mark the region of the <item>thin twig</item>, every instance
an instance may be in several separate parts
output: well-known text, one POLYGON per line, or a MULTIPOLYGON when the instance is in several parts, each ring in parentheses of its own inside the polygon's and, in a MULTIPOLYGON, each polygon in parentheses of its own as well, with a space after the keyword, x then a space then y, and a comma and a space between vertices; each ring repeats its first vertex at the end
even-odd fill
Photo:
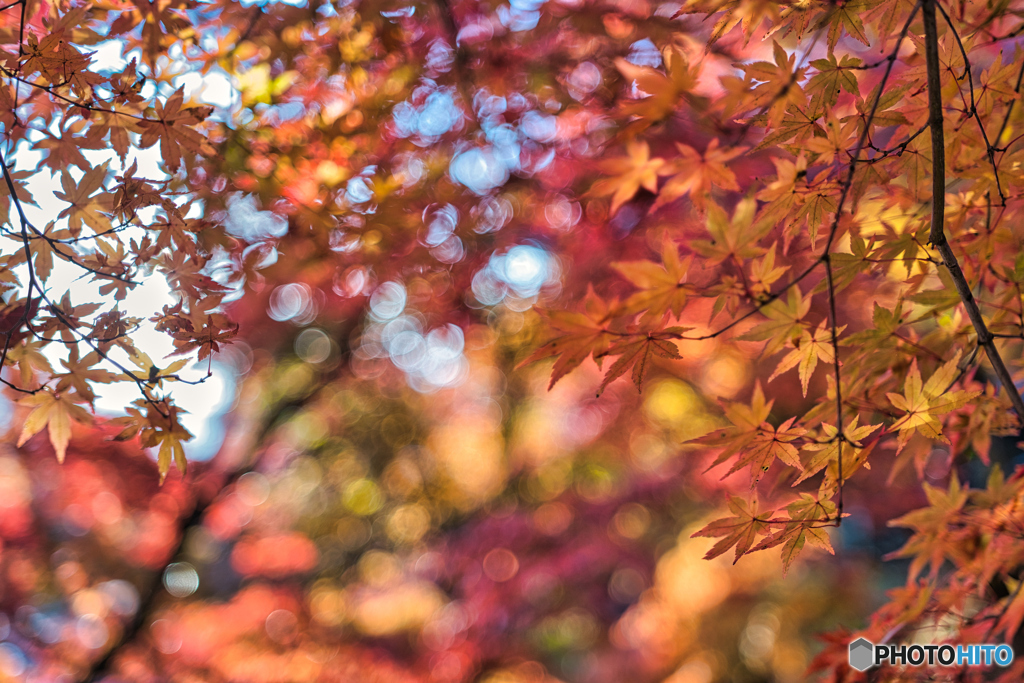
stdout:
MULTIPOLYGON (((1015 96, 1010 102, 1006 112, 1001 126, 995 138, 996 143, 998 144, 1007 128, 1016 102, 1021 90, 1022 84, 1024 84, 1024 63, 1022 63, 1017 79, 1014 90, 1015 96)), ((1001 150, 1005 151, 1009 144, 1001 150)))
POLYGON ((983 123, 977 110, 973 83, 972 66, 959 34, 956 30, 952 21, 940 3, 936 1, 935 6, 943 16, 955 39, 965 63, 965 74, 968 80, 970 99, 969 115, 976 120, 986 146, 986 153, 994 174, 997 189, 1001 203, 1005 206, 1006 198, 1002 188, 995 157, 996 148, 990 142, 983 123))

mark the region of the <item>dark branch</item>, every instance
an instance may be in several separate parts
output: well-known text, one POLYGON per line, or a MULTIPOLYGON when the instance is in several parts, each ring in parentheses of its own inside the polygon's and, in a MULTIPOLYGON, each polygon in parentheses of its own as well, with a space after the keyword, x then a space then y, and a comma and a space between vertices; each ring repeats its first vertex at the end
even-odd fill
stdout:
POLYGON ((936 0, 923 0, 923 12, 930 126, 932 143, 932 209, 929 241, 940 253, 977 334, 979 346, 984 347, 997 378, 1007 393, 1018 417, 1024 424, 1024 402, 995 344, 994 337, 988 329, 975 298, 944 231, 945 187, 945 155, 939 55, 936 15, 936 0))

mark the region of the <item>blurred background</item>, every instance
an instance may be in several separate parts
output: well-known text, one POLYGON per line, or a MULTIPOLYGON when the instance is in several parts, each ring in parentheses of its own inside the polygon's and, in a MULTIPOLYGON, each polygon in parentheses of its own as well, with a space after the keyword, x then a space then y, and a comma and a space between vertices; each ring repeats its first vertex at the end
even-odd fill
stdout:
MULTIPOLYGON (((905 538, 884 526, 897 497, 906 509, 920 505, 916 486, 893 486, 883 501, 869 493, 870 478, 847 491, 849 518, 831 537, 837 557, 809 553, 784 577, 777 551, 754 553, 733 566, 730 554, 705 562, 711 539, 689 537, 717 514, 727 492, 742 493, 749 484, 745 470, 723 481, 724 467, 705 472, 712 458, 684 441, 720 423, 719 399, 744 398, 758 369, 752 349, 712 343, 660 372, 640 396, 630 382, 615 383, 597 400, 598 369, 585 367, 548 391, 548 366, 514 368, 530 349, 537 314, 498 303, 481 323, 425 329, 407 286, 378 287, 365 325, 341 342, 354 347, 352 366, 341 365, 336 329, 298 322, 274 328, 288 346, 271 351, 240 341, 217 359, 227 399, 206 417, 223 436, 210 458, 158 485, 152 460, 132 446, 110 441, 113 429, 76 432, 66 463, 58 466, 41 437, 19 452, 8 445, 0 456, 2 592, 0 672, 10 680, 81 680, 85 671, 113 680, 392 681, 672 681, 801 681, 826 632, 861 627, 889 589, 904 582, 905 564, 880 560, 905 538)), ((267 316, 302 320, 297 296, 285 284, 272 292, 267 316)))

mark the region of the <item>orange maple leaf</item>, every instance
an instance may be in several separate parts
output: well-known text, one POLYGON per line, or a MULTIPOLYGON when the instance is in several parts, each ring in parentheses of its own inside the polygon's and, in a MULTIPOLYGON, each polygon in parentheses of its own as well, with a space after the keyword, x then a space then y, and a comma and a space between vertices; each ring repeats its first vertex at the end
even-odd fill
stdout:
POLYGON ((624 203, 632 198, 641 187, 653 193, 657 193, 658 174, 664 174, 666 160, 659 158, 651 159, 649 147, 646 141, 633 141, 627 144, 627 156, 601 162, 600 167, 606 174, 613 176, 595 183, 590 192, 596 196, 612 195, 610 212, 614 215, 624 203))
POLYGON ((742 147, 721 149, 719 141, 716 137, 708 145, 703 155, 691 147, 681 143, 675 143, 681 155, 662 173, 675 172, 661 189, 652 210, 683 196, 689 194, 696 207, 700 210, 704 210, 706 203, 706 197, 713 185, 727 190, 736 191, 740 189, 737 183, 735 174, 726 166, 727 162, 741 155, 748 148, 742 147))
POLYGON ((712 559, 721 555, 733 547, 736 547, 734 562, 751 549, 757 536, 768 532, 772 511, 758 512, 758 503, 755 497, 748 503, 738 496, 730 496, 728 507, 734 516, 716 520, 694 533, 690 537, 723 537, 705 554, 704 559, 712 559))

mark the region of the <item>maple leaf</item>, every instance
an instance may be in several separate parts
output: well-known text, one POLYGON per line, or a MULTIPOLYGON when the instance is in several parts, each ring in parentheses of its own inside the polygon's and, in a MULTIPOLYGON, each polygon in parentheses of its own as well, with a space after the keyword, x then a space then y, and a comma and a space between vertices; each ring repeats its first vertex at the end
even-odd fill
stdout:
POLYGON ((750 288, 755 298, 766 296, 770 293, 772 284, 778 281, 791 266, 775 266, 777 243, 773 243, 770 249, 762 258, 754 260, 751 265, 750 288))
POLYGON ((818 71, 809 81, 804 91, 811 97, 809 108, 810 115, 815 118, 822 112, 836 105, 840 89, 855 95, 860 95, 854 69, 862 65, 862 60, 845 54, 839 60, 831 50, 824 59, 811 60, 810 65, 818 71))
POLYGON ((132 273, 128 262, 128 254, 123 243, 119 241, 114 242, 98 241, 98 249, 83 256, 80 260, 81 265, 93 273, 93 280, 102 282, 99 288, 99 293, 104 296, 113 293, 115 301, 120 301, 125 298, 129 290, 134 289, 139 283, 131 279, 132 273))
POLYGON ((781 17, 780 6, 771 0, 756 0, 752 2, 739 0, 719 0, 708 3, 697 0, 689 0, 673 16, 673 18, 690 13, 705 13, 709 16, 721 11, 722 15, 715 24, 708 40, 707 49, 710 50, 713 44, 739 24, 745 39, 744 46, 748 43, 754 33, 765 20, 776 25, 781 17))
MULTIPOLYGON (((182 444, 194 437, 180 422, 180 415, 187 413, 165 399, 158 401, 142 398, 134 401, 126 410, 127 415, 112 419, 111 423, 122 427, 122 431, 112 438, 116 441, 124 441, 138 436, 142 445, 148 448, 158 448, 157 461, 161 484, 173 463, 184 476, 187 466, 187 462, 182 444)), ((153 371, 155 367, 151 365, 150 375, 160 376, 159 370, 153 371)), ((147 360, 140 356, 138 360, 143 363, 147 360)))
POLYGON ((142 178, 135 177, 139 161, 135 160, 122 176, 116 177, 117 184, 113 193, 114 197, 112 211, 120 221, 127 222, 133 219, 141 209, 150 206, 163 206, 165 210, 169 208, 169 203, 152 183, 142 178))
POLYGON ((646 311, 645 319, 654 320, 669 312, 676 316, 680 316, 689 296, 697 291, 695 286, 684 282, 693 258, 680 259, 677 246, 667 238, 662 245, 662 264, 646 261, 615 262, 610 265, 640 290, 629 298, 624 306, 630 311, 646 311))
POLYGON ((98 352, 93 352, 80 359, 77 346, 71 346, 68 359, 60 362, 68 372, 55 374, 54 378, 59 380, 54 391, 59 394, 65 392, 70 388, 74 389, 76 395, 93 406, 96 397, 89 382, 106 384, 114 381, 118 378, 113 372, 95 366, 101 361, 98 352))
POLYGON ((868 425, 858 426, 859 416, 843 427, 843 439, 838 438, 837 426, 827 423, 822 424, 823 439, 817 442, 805 444, 803 449, 813 454, 804 467, 803 474, 793 483, 794 487, 827 467, 829 467, 824 484, 831 485, 838 479, 838 458, 842 446, 843 468, 843 479, 848 479, 851 474, 862 465, 866 466, 866 458, 875 444, 862 445, 861 441, 882 426, 880 425, 868 425))
POLYGON ((140 92, 147 80, 145 76, 139 77, 137 70, 137 60, 133 58, 124 70, 110 75, 109 80, 110 89, 114 95, 114 104, 136 104, 145 101, 140 92))
POLYGON ((639 333, 636 338, 628 337, 610 346, 602 355, 619 357, 608 370, 598 390, 598 396, 602 393, 609 383, 619 377, 632 367, 631 377, 638 390, 642 391, 643 381, 649 371, 651 361, 656 357, 675 359, 681 358, 676 345, 672 340, 678 338, 690 328, 682 327, 672 327, 656 332, 639 333))
POLYGON ((26 59, 24 66, 25 74, 40 73, 48 82, 60 85, 70 85, 77 90, 79 96, 89 96, 92 85, 104 81, 103 77, 89 70, 89 56, 81 53, 66 39, 65 30, 55 25, 53 32, 39 37, 33 33, 27 36, 27 40, 22 47, 26 59))
POLYGON ((746 404, 739 402, 726 402, 724 413, 731 426, 714 430, 710 433, 693 440, 694 443, 722 449, 720 454, 705 472, 724 462, 744 449, 760 435, 762 426, 769 417, 774 400, 766 400, 760 382, 756 381, 750 403, 746 404))
POLYGON ((196 153, 214 154, 213 150, 195 127, 212 112, 212 107, 198 107, 182 108, 184 100, 184 88, 180 87, 164 102, 156 101, 156 120, 145 120, 138 124, 142 130, 140 146, 146 149, 159 141, 161 154, 170 172, 176 171, 180 164, 182 147, 191 152, 196 153))
POLYGON ((704 559, 709 560, 721 555, 735 546, 734 564, 751 549, 758 535, 766 534, 770 528, 769 522, 773 511, 758 511, 758 503, 756 498, 752 498, 749 504, 742 498, 735 496, 730 496, 728 506, 734 516, 714 521, 691 535, 691 537, 707 537, 714 538, 723 537, 705 554, 704 559))
POLYGON ((34 268, 35 276, 40 280, 45 282, 51 275, 53 268, 54 244, 56 240, 62 239, 66 236, 70 237, 70 232, 56 229, 55 223, 51 221, 37 236, 41 238, 35 241, 33 252, 34 258, 34 268))
POLYGON ((227 287, 219 283, 208 275, 203 274, 201 265, 189 257, 187 251, 179 250, 161 252, 160 257, 154 260, 173 288, 191 300, 200 300, 208 293, 215 293, 225 291, 227 287))
POLYGON ((59 462, 63 463, 71 434, 71 420, 87 424, 91 422, 90 414, 80 406, 73 403, 70 398, 70 394, 58 394, 48 391, 41 391, 18 402, 22 405, 32 407, 32 411, 27 417, 16 445, 20 447, 34 435, 47 428, 49 439, 59 462))
POLYGON ((876 29, 877 42, 875 46, 881 52, 885 52, 890 43, 899 35, 898 25, 903 22, 915 5, 908 0, 885 0, 876 4, 873 8, 869 8, 863 16, 864 19, 872 23, 876 29))
POLYGON ((737 312, 742 301, 747 298, 749 287, 745 287, 740 277, 733 275, 723 275, 720 282, 708 288, 704 291, 705 296, 716 298, 709 320, 710 325, 724 310, 733 315, 737 312))
MULTIPOLYGON (((870 266, 869 260, 874 247, 874 240, 868 241, 860 237, 855 237, 850 240, 850 252, 833 252, 830 257, 833 274, 833 291, 837 292, 849 286, 857 276, 870 266)), ((813 294, 827 291, 827 280, 823 279, 812 291, 813 294)))
POLYGON ((791 417, 776 428, 765 422, 760 425, 753 438, 745 448, 735 464, 725 476, 732 474, 746 466, 750 465, 751 487, 753 488, 776 459, 782 460, 786 464, 799 470, 803 468, 799 458, 798 449, 791 443, 806 434, 806 429, 792 426, 797 418, 791 417))
POLYGON ((82 153, 82 150, 95 149, 100 149, 102 144, 89 140, 82 132, 87 122, 80 119, 68 124, 63 124, 56 135, 45 129, 41 131, 43 135, 34 145, 33 149, 47 151, 43 164, 55 172, 63 172, 70 166, 74 165, 85 171, 92 169, 91 165, 82 153))
POLYGON ((651 211, 682 196, 689 194, 694 204, 699 210, 703 210, 706 204, 706 197, 714 185, 727 190, 739 191, 735 174, 725 164, 745 152, 747 148, 739 147, 728 149, 720 149, 718 138, 714 138, 708 145, 703 154, 697 152, 693 147, 680 143, 675 144, 681 155, 660 174, 667 175, 674 173, 662 187, 651 211))
POLYGON ((811 302, 809 297, 804 297, 797 285, 792 285, 784 302, 780 297, 761 308, 760 312, 767 320, 757 325, 737 338, 741 340, 754 341, 767 341, 764 352, 765 355, 771 355, 790 341, 801 336, 805 330, 802 320, 810 310, 811 302))
POLYGON ((198 222, 187 220, 183 217, 182 212, 174 208, 169 211, 164 215, 159 216, 148 228, 154 232, 159 231, 156 238, 155 245, 158 250, 169 249, 181 252, 193 258, 197 255, 194 234, 202 230, 204 225, 198 222))
POLYGON ((842 124, 831 108, 827 107, 825 111, 825 119, 824 136, 818 136, 802 141, 802 148, 817 155, 816 163, 827 165, 833 164, 847 148, 854 133, 854 127, 850 124, 842 124))
MULTIPOLYGON (((922 291, 907 297, 911 301, 921 305, 914 319, 919 319, 929 314, 950 309, 959 305, 960 301, 953 282, 945 269, 939 269, 937 274, 942 285, 940 289, 922 291)), ((916 244, 913 252, 907 244, 907 250, 904 254, 904 259, 916 258, 916 244)), ((885 251, 887 256, 892 253, 892 249, 885 251)), ((908 240, 915 237, 911 235, 908 240)))
POLYGON ((145 0, 133 0, 134 7, 128 5, 110 25, 110 35, 121 35, 130 32, 141 23, 141 41, 137 44, 143 48, 143 59, 151 65, 163 53, 163 49, 175 43, 179 38, 179 34, 189 30, 190 24, 183 11, 189 6, 184 0, 168 0, 155 4, 145 0))
POLYGON ((777 42, 772 40, 774 63, 761 61, 738 66, 744 70, 748 81, 759 82, 752 89, 747 105, 750 108, 767 108, 769 122, 772 127, 777 126, 781 121, 789 106, 803 107, 806 103, 806 96, 799 83, 807 72, 807 67, 797 67, 796 54, 789 55, 777 42))
POLYGON ((881 369, 892 365, 890 354, 899 353, 898 343, 902 342, 913 348, 919 348, 913 338, 901 336, 898 332, 901 326, 906 324, 902 297, 891 311, 875 302, 872 320, 874 327, 850 335, 842 340, 843 346, 853 349, 852 362, 861 366, 881 369))
POLYGON ((53 370, 48 360, 41 350, 45 343, 37 340, 26 340, 20 344, 14 345, 9 348, 7 356, 8 360, 18 365, 22 388, 32 387, 37 374, 49 375, 53 370))
MULTIPOLYGON (((169 470, 172 462, 183 476, 187 470, 187 462, 182 443, 186 440, 183 435, 171 432, 161 432, 151 445, 159 447, 157 456, 158 466, 162 481, 169 470)), ((185 432, 186 438, 191 438, 191 434, 185 432)))
POLYGON ((1018 497, 1024 488, 1024 478, 1014 477, 1007 481, 1003 468, 997 466, 990 469, 985 489, 970 490, 970 498, 973 504, 982 509, 993 509, 1002 505, 1014 505, 1018 497))
POLYGON ((130 148, 131 140, 129 133, 140 133, 141 129, 137 118, 141 112, 138 106, 115 102, 111 107, 110 111, 95 112, 91 124, 85 138, 92 144, 99 146, 104 139, 118 156, 123 164, 130 148))
MULTIPOLYGON (((993 436, 1013 436, 1020 433, 1020 420, 1010 407, 1009 398, 1005 391, 1000 391, 998 397, 996 385, 986 383, 983 395, 973 401, 974 407, 966 417, 966 426, 963 416, 958 416, 957 431, 963 434, 956 449, 958 453, 969 445, 985 465, 990 464, 990 451, 993 436)), ((992 471, 1001 469, 997 467, 992 471)))
MULTIPOLYGON (((174 375, 182 369, 189 363, 188 359, 180 359, 172 363, 166 368, 162 369, 153 362, 149 355, 136 349, 129 357, 132 363, 142 371, 142 375, 146 383, 161 388, 163 380, 174 381, 175 379, 174 375)), ((126 379, 135 380, 135 377, 126 374, 126 379)))
POLYGON ((557 357, 553 367, 549 386, 549 390, 563 377, 592 355, 598 360, 617 334, 608 326, 610 315, 613 309, 602 299, 590 288, 585 299, 584 311, 580 313, 565 311, 540 311, 548 327, 557 334, 539 347, 516 367, 521 367, 546 358, 557 357))
MULTIPOLYGON (((831 364, 835 358, 832 343, 832 331, 827 321, 823 321, 813 335, 805 329, 801 331, 800 338, 791 342, 795 348, 784 357, 768 380, 770 382, 778 376, 798 365, 798 371, 804 396, 807 395, 809 380, 815 369, 819 359, 823 362, 831 364)), ((836 329, 837 336, 841 333, 845 326, 836 329)))
POLYGON ((633 83, 635 88, 644 94, 641 99, 622 103, 621 108, 623 113, 629 116, 640 116, 646 124, 658 122, 671 114, 680 98, 693 90, 699 80, 700 64, 691 67, 683 53, 674 47, 665 51, 666 75, 648 66, 638 66, 622 58, 616 59, 613 63, 624 77, 633 83))
POLYGON ((116 307, 98 315, 93 322, 93 339, 96 343, 97 350, 102 353, 108 353, 111 348, 115 346, 119 347, 130 355, 134 353, 135 349, 130 336, 131 331, 137 328, 142 319, 128 316, 116 307))
POLYGON ((70 290, 67 290, 58 303, 48 305, 48 311, 53 316, 43 319, 39 324, 39 328, 47 332, 55 330, 59 332, 63 341, 69 344, 78 341, 79 338, 76 331, 89 324, 81 319, 90 316, 100 308, 100 304, 80 304, 76 306, 72 304, 70 290))
POLYGON ((763 201, 775 202, 793 194, 798 181, 805 180, 807 173, 807 156, 800 154, 794 162, 783 158, 773 158, 772 161, 776 168, 776 179, 770 183, 763 189, 757 193, 756 198, 763 201))
POLYGON ((187 412, 174 405, 165 405, 163 414, 151 411, 149 415, 148 425, 142 429, 140 434, 143 445, 150 447, 158 447, 158 469, 162 482, 168 472, 172 462, 183 476, 186 472, 187 464, 182 444, 194 436, 180 424, 180 416, 187 412))
POLYGON ((894 407, 906 414, 889 427, 889 431, 899 431, 897 442, 897 452, 901 451, 911 436, 917 431, 928 438, 949 443, 948 439, 942 434, 942 423, 935 417, 947 413, 963 406, 983 392, 964 390, 949 392, 957 374, 960 352, 958 351, 953 359, 943 365, 923 385, 915 356, 907 375, 903 394, 887 393, 888 398, 894 407))
POLYGON ((1007 581, 1007 588, 1011 593, 1001 607, 1001 611, 993 630, 993 634, 1002 633, 1006 641, 1012 642, 1024 618, 1024 591, 1020 585, 1021 581, 1007 581))
POLYGON ((198 350, 197 360, 201 361, 220 350, 221 346, 229 342, 237 335, 238 326, 230 324, 225 316, 221 315, 214 316, 207 315, 204 323, 186 337, 175 339, 175 350, 171 355, 179 355, 198 350))
MULTIPOLYGON (((825 169, 808 182, 807 177, 808 156, 801 152, 795 161, 783 159, 773 159, 777 172, 777 178, 755 196, 759 199, 770 202, 763 209, 755 224, 763 229, 769 230, 779 223, 783 226, 785 238, 783 252, 788 251, 797 229, 806 224, 813 249, 820 229, 826 222, 826 217, 835 212, 838 184, 826 179, 832 171, 825 169)), ((804 146, 808 149, 820 149, 809 142, 804 146)))
POLYGON ((76 238, 80 234, 83 221, 97 232, 103 232, 111 229, 110 219, 104 214, 110 210, 110 195, 105 192, 94 194, 102 188, 108 172, 108 162, 100 166, 87 169, 81 180, 76 183, 66 170, 61 170, 61 184, 64 192, 53 192, 56 197, 72 205, 59 213, 58 218, 67 218, 71 235, 76 238))
POLYGON ((659 158, 651 159, 649 147, 646 141, 633 141, 627 144, 627 156, 601 162, 600 167, 607 175, 614 176, 597 182, 591 189, 591 193, 596 196, 613 195, 610 210, 612 214, 616 213, 623 203, 631 199, 641 187, 653 193, 657 193, 657 179, 665 167, 667 161, 659 158))
POLYGON ((758 151, 775 147, 784 143, 789 143, 795 146, 804 144, 812 141, 823 134, 822 126, 816 118, 804 113, 802 109, 789 109, 779 121, 775 122, 771 131, 766 134, 753 150, 758 151))
POLYGON ((807 191, 803 193, 802 205, 795 215, 790 230, 787 230, 787 238, 792 239, 793 229, 799 227, 801 223, 807 227, 812 248, 816 247, 819 228, 828 224, 828 217, 834 214, 837 206, 836 200, 832 193, 835 188, 822 183, 821 178, 829 172, 824 170, 810 185, 807 191))
POLYGON ((740 261, 759 256, 767 251, 756 244, 772 227, 759 225, 754 222, 756 203, 752 198, 746 198, 737 203, 731 220, 723 208, 710 201, 707 207, 706 227, 712 239, 708 240, 701 239, 692 241, 692 248, 706 258, 711 266, 731 258, 740 261))
POLYGON ((868 10, 879 4, 879 0, 847 0, 832 6, 828 14, 829 26, 827 37, 827 42, 830 54, 833 51, 839 40, 842 30, 866 46, 870 45, 863 23, 860 17, 868 10))
POLYGON ((144 429, 148 428, 150 424, 148 419, 142 408, 149 407, 147 402, 144 398, 135 400, 125 408, 126 415, 110 419, 111 424, 122 428, 120 432, 110 439, 114 441, 125 441, 136 437, 144 429))
POLYGON ((902 102, 910 87, 909 83, 887 88, 880 95, 877 86, 865 97, 856 99, 855 104, 858 114, 849 116, 841 119, 844 124, 850 121, 861 121, 861 126, 869 113, 873 110, 872 125, 879 127, 903 125, 909 124, 906 117, 902 112, 892 109, 902 102))
POLYGON ((952 537, 950 526, 955 522, 969 497, 968 490, 961 487, 955 471, 951 476, 948 489, 944 491, 925 482, 923 488, 929 503, 928 507, 912 511, 887 523, 892 527, 903 527, 912 529, 915 533, 902 548, 888 555, 885 559, 907 557, 913 557, 908 574, 912 578, 920 574, 926 564, 930 564, 933 577, 937 574, 946 558, 956 559, 956 545, 950 542, 952 537))
POLYGON ((834 555, 835 553, 830 541, 827 528, 835 525, 837 506, 829 500, 820 500, 804 492, 799 499, 787 505, 787 512, 791 521, 783 522, 782 528, 773 532, 752 548, 751 552, 763 550, 782 545, 781 556, 783 563, 783 572, 787 573, 798 554, 808 544, 834 555))

